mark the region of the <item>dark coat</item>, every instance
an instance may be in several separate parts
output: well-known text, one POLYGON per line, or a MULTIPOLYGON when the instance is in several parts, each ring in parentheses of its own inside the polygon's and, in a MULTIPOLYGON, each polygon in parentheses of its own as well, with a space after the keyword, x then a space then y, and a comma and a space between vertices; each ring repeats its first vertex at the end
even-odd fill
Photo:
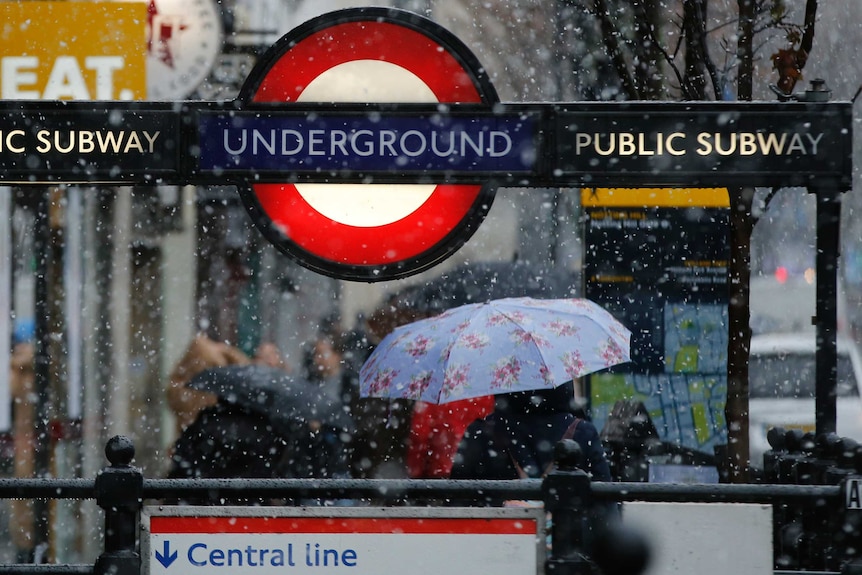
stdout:
MULTIPOLYGON (((279 476, 278 464, 287 447, 287 440, 276 432, 268 420, 263 415, 247 411, 237 406, 225 404, 221 401, 216 405, 201 411, 193 422, 184 430, 174 445, 171 457, 171 464, 167 477, 171 479, 200 478, 271 478, 279 476)), ((259 500, 239 497, 222 500, 223 503, 236 504, 263 503, 259 500)), ((206 497, 189 497, 182 502, 202 504, 209 501, 206 497)))
POLYGON ((275 465, 286 445, 286 441, 275 432, 267 419, 260 415, 220 402, 215 406, 201 411, 195 421, 184 430, 174 445, 168 478, 265 478, 277 476, 275 465))
MULTIPOLYGON (((504 417, 496 413, 470 424, 459 446, 450 477, 454 479, 516 479, 520 477, 516 464, 530 477, 541 478, 548 469, 553 461, 553 448, 576 417, 571 414, 531 415, 520 418, 504 417)), ((596 428, 591 422, 581 419, 572 438, 581 448, 583 456, 581 468, 588 472, 594 480, 611 481, 611 476, 607 460, 596 428)))
MULTIPOLYGON (((554 447, 576 418, 568 401, 561 401, 567 394, 554 390, 546 393, 520 394, 508 394, 498 397, 494 413, 470 424, 460 444, 451 475, 452 479, 516 479, 521 477, 518 467, 529 477, 540 478, 552 465, 554 447)), ((587 419, 580 419, 572 439, 578 443, 583 455, 581 467, 596 480, 611 481, 610 469, 596 427, 587 419)))

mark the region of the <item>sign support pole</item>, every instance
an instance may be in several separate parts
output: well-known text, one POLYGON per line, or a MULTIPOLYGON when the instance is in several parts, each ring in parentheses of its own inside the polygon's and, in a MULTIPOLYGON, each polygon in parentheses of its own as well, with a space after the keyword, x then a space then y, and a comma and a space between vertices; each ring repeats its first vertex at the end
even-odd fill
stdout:
MULTIPOLYGON (((51 192, 50 188, 42 187, 36 191, 38 198, 34 215, 34 252, 36 256, 34 286, 34 384, 36 399, 34 414, 34 477, 48 477, 50 473, 50 418, 49 409, 50 387, 50 325, 51 321, 50 286, 49 278, 50 266, 47 254, 51 253, 50 198, 51 192)), ((48 501, 36 498, 33 502, 34 520, 34 549, 36 554, 35 563, 43 563, 38 556, 42 547, 48 545, 49 537, 48 514, 48 501)))
POLYGON ((817 435, 836 432, 837 348, 837 300, 838 267, 840 250, 839 231, 841 204, 841 192, 837 186, 829 184, 812 190, 816 196, 816 314, 815 321, 817 342, 816 349, 815 427, 817 435))

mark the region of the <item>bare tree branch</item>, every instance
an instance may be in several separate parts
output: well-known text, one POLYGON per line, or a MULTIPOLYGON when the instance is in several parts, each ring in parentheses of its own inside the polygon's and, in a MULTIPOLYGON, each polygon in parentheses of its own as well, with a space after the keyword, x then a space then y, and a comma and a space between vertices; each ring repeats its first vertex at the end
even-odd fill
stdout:
POLYGON ((603 40, 614 67, 620 79, 622 88, 629 100, 639 100, 640 96, 633 77, 630 72, 619 42, 621 35, 609 13, 606 0, 594 0, 594 14, 600 22, 603 40))

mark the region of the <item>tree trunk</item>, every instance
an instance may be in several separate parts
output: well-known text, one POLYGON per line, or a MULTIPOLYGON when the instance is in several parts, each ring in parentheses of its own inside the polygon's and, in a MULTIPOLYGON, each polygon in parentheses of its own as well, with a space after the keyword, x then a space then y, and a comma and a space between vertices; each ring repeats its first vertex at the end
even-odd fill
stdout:
POLYGON ((738 8, 739 16, 738 33, 737 56, 739 64, 737 90, 737 99, 741 101, 751 101, 753 90, 753 43, 755 12, 755 0, 738 0, 738 8))
MULTIPOLYGON (((731 210, 730 217, 730 237, 731 253, 728 271, 729 295, 728 321, 729 325, 726 416, 728 429, 728 440, 727 460, 730 482, 735 483, 746 483, 750 481, 749 448, 749 389, 748 362, 751 333, 750 328, 750 243, 753 224, 751 209, 754 192, 752 188, 729 188, 731 210)), ((738 58, 739 62, 737 96, 739 100, 750 101, 752 97, 753 57, 753 30, 755 14, 754 0, 739 0, 738 58)))
POLYGON ((705 67, 706 55, 703 49, 704 44, 706 8, 704 0, 685 0, 683 4, 683 28, 685 36, 685 68, 682 88, 685 99, 692 100, 706 100, 706 84, 705 67))
POLYGON ((727 401, 725 411, 728 429, 727 467, 731 483, 750 483, 749 438, 749 378, 748 361, 751 335, 750 320, 750 242, 754 221, 751 215, 751 209, 754 192, 753 188, 729 188, 731 210, 730 219, 730 260, 728 270, 729 305, 728 314, 728 334, 727 401))

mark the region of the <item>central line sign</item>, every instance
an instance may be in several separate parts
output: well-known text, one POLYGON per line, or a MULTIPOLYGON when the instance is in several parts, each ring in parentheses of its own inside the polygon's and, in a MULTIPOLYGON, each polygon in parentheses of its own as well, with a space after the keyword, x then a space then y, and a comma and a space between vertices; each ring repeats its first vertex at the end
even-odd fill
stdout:
POLYGON ((408 571, 413 575, 438 575, 455 569, 465 573, 494 573, 498 575, 532 575, 543 570, 545 555, 545 512, 540 508, 371 508, 349 507, 305 508, 283 507, 222 507, 154 506, 144 508, 142 515, 142 573, 153 575, 232 574, 277 575, 326 574, 376 575, 408 571))

